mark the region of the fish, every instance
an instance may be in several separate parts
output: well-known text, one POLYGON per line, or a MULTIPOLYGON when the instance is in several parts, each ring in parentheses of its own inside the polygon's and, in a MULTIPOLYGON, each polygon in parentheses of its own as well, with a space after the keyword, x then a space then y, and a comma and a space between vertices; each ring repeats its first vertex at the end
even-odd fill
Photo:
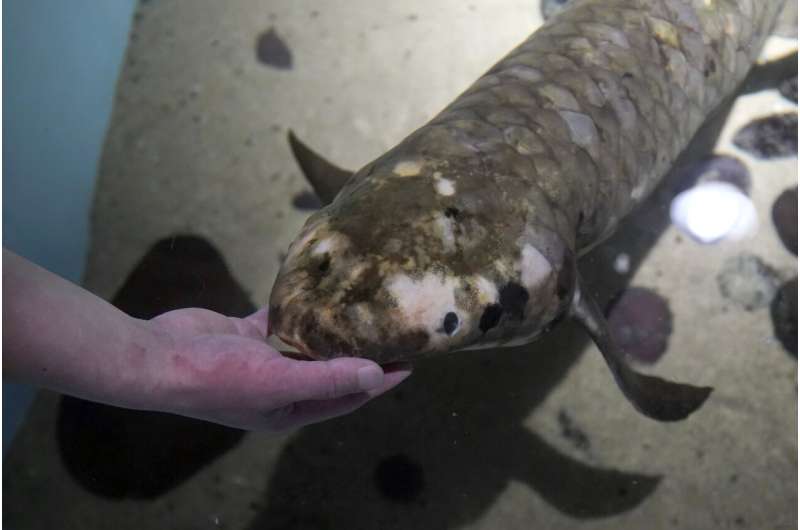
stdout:
POLYGON ((289 248, 270 294, 269 330, 308 359, 360 356, 383 364, 472 349, 518 346, 531 343, 565 319, 577 320, 596 344, 622 393, 641 414, 659 421, 681 421, 702 406, 713 388, 680 383, 635 371, 609 333, 605 318, 577 271, 576 260, 610 236, 625 217, 648 197, 704 122, 735 93, 747 76, 783 7, 783 0, 582 0, 558 13, 485 73, 433 119, 355 173, 324 160, 290 132, 289 143, 304 172, 325 206, 310 216, 289 248))

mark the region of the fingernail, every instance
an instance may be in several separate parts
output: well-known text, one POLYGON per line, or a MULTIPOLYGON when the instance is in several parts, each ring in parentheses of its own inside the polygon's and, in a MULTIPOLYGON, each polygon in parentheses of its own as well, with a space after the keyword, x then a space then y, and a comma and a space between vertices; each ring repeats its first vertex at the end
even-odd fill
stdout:
POLYGON ((376 389, 382 385, 384 377, 383 370, 376 366, 372 365, 360 368, 357 373, 359 387, 364 391, 376 389))

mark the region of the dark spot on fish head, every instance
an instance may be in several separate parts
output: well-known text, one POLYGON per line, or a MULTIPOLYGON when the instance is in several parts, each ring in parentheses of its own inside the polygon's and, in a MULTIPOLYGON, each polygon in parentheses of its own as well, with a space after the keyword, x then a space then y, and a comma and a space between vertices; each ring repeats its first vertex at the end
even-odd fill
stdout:
POLYGON ((775 201, 772 208, 772 219, 780 239, 788 250, 796 255, 798 251, 798 187, 783 191, 775 201))
POLYGON ((797 358, 798 336, 798 315, 797 311, 798 289, 798 280, 796 277, 781 286, 771 303, 770 307, 770 311, 774 332, 776 337, 790 355, 797 358))
POLYGON ((271 28, 258 36, 256 43, 256 56, 259 62, 265 65, 278 69, 292 69, 292 55, 290 50, 282 38, 279 37, 274 28, 271 28))
POLYGON ((767 159, 796 156, 798 151, 797 128, 798 124, 796 112, 778 114, 755 120, 738 131, 732 140, 735 146, 760 159, 767 159))
POLYGON ((443 330, 447 335, 451 336, 458 330, 459 324, 459 319, 457 314, 453 312, 448 312, 445 316, 443 323, 443 330))
POLYGON ((445 209, 445 216, 452 219, 456 219, 458 218, 460 214, 460 210, 454 207, 449 207, 445 209))
POLYGON ((643 363, 650 364, 657 362, 666 351, 672 330, 672 314, 666 300, 653 290, 640 287, 631 287, 622 292, 616 299, 611 302, 608 317, 609 330, 613 339, 628 356, 643 363))
POLYGON ((503 307, 499 304, 490 304, 484 309, 479 322, 479 328, 483 334, 484 333, 497 326, 499 323, 503 313, 503 307))
POLYGON ((406 455, 402 454, 395 454, 381 460, 376 467, 374 477, 377 488, 383 496, 391 500, 404 503, 411 502, 418 498, 425 486, 424 474, 421 466, 406 455))
MULTIPOLYGON (((412 357, 414 353, 422 351, 429 343, 430 337, 424 330, 410 330, 399 333, 398 337, 389 344, 389 351, 383 354, 395 357, 400 355, 412 357)), ((389 359, 386 360, 395 360, 389 359)))
POLYGON ((525 315, 525 309, 530 296, 527 290, 521 284, 514 282, 508 282, 500 289, 499 298, 503 312, 507 313, 511 319, 523 320, 525 315))
POLYGON ((317 268, 320 273, 325 274, 330 268, 330 255, 327 253, 325 253, 317 268))

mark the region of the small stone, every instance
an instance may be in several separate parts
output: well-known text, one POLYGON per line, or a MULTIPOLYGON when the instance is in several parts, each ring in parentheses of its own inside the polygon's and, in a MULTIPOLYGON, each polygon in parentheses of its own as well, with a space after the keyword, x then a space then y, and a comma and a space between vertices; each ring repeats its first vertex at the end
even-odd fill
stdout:
POLYGON ((655 364, 666 351, 672 330, 672 315, 667 301, 653 290, 640 287, 632 287, 627 289, 611 303, 608 313, 608 323, 611 336, 627 355, 633 359, 648 364, 655 364))
POLYGON ((798 252, 798 187, 785 190, 781 193, 773 204, 772 211, 772 219, 779 237, 787 249, 796 255, 798 252))
POLYGON ((740 254, 726 260, 717 276, 717 281, 720 292, 726 298, 736 303, 747 311, 751 311, 768 306, 774 297, 780 284, 780 280, 776 271, 757 256, 750 254, 740 254))
POLYGON ((798 278, 797 277, 785 283, 778 291, 771 304, 770 309, 771 316, 774 332, 776 337, 790 355, 797 358, 798 342, 798 315, 797 311, 798 291, 798 278))
POLYGON ((265 65, 279 69, 287 70, 292 68, 292 55, 290 50, 286 44, 277 34, 273 27, 259 35, 256 44, 256 56, 259 62, 265 65))
POLYGON ((733 142, 737 147, 758 158, 763 159, 797 156, 798 147, 797 132, 797 112, 777 114, 753 121, 738 131, 734 137, 733 142))

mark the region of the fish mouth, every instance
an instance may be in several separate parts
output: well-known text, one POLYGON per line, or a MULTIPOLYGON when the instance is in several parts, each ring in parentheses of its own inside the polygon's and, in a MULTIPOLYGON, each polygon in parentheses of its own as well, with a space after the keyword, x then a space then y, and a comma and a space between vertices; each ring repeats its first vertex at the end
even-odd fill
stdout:
POLYGON ((276 304, 270 304, 270 330, 282 341, 297 350, 296 356, 309 360, 325 360, 345 356, 358 356, 358 349, 353 344, 328 328, 321 320, 321 310, 312 308, 301 300, 293 299, 288 305, 276 304))
POLYGON ((273 334, 277 337, 284 343, 298 351, 296 352, 285 352, 295 356, 312 360, 320 360, 322 356, 312 351, 304 341, 300 339, 299 334, 294 323, 296 319, 295 311, 291 311, 287 312, 281 304, 270 304, 269 315, 269 333, 273 334))
POLYGON ((296 352, 280 352, 284 355, 299 360, 309 360, 313 361, 320 360, 324 360, 322 356, 317 355, 306 347, 304 343, 294 340, 293 337, 280 333, 274 333, 281 341, 297 350, 296 352))
POLYGON ((408 331, 378 342, 370 341, 356 333, 347 333, 349 327, 345 321, 342 327, 332 328, 324 316, 325 310, 304 307, 294 299, 288 307, 270 305, 270 330, 283 342, 296 349, 298 353, 290 356, 308 360, 328 360, 340 357, 354 357, 367 358, 382 364, 419 358, 430 354, 428 346, 429 338, 427 334, 421 331, 408 331))

